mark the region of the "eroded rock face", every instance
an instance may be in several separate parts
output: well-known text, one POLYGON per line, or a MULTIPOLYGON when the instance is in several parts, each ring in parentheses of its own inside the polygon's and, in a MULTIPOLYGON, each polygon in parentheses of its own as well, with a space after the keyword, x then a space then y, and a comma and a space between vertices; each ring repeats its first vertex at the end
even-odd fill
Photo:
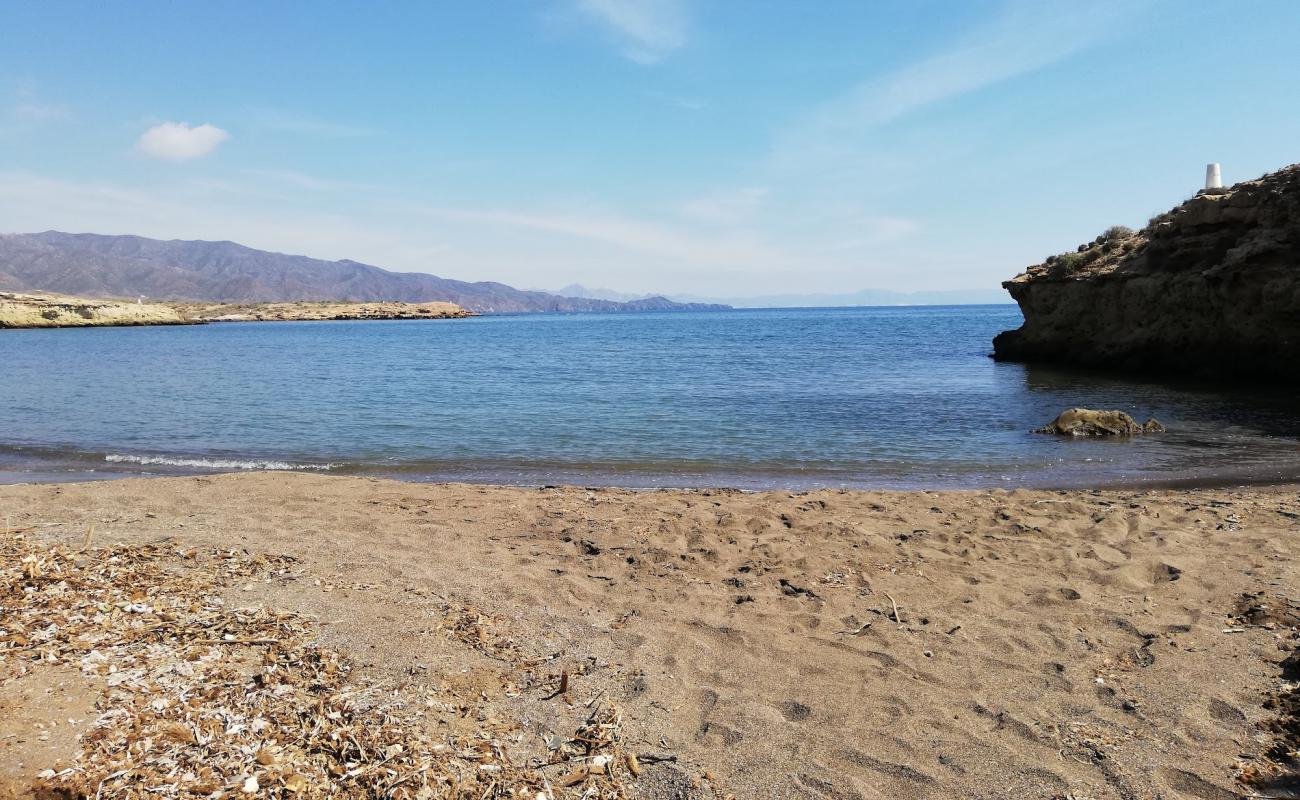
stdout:
POLYGON ((1269 382, 1300 383, 1300 165, 1293 165, 1254 181, 1243 182, 1214 194, 1202 194, 1155 218, 1141 231, 1116 230, 1073 253, 1056 256, 1003 284, 1022 309, 1026 321, 1020 329, 999 334, 994 340, 995 358, 1002 360, 1073 364, 1103 368, 1211 376, 1238 375, 1269 382))
POLYGON ((1063 412, 1051 423, 1034 431, 1038 433, 1074 436, 1127 436, 1163 432, 1167 429, 1157 421, 1152 419, 1140 425, 1128 414, 1120 411, 1112 410, 1107 411, 1078 408, 1072 408, 1063 412))

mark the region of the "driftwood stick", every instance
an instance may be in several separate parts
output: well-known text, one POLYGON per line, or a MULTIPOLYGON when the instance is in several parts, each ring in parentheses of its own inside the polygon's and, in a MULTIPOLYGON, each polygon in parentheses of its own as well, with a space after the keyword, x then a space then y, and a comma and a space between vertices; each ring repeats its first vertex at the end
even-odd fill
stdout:
POLYGON ((885 595, 890 601, 893 608, 894 622, 901 624, 902 620, 899 611, 898 606, 892 595, 885 593, 885 595))

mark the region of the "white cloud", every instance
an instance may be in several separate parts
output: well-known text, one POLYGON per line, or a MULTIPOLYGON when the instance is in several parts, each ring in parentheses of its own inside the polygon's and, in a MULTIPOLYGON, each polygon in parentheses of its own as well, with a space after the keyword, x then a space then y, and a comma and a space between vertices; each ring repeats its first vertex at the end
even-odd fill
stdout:
POLYGON ((617 39, 621 52, 626 58, 641 64, 655 64, 686 44, 688 36, 688 19, 680 0, 575 0, 575 8, 586 17, 598 23, 617 39))
POLYGON ((229 138, 229 134, 224 130, 208 124, 194 126, 181 122, 165 122, 151 128, 141 135, 137 143, 138 151, 153 158, 172 161, 181 161, 195 159, 212 153, 218 146, 229 138))

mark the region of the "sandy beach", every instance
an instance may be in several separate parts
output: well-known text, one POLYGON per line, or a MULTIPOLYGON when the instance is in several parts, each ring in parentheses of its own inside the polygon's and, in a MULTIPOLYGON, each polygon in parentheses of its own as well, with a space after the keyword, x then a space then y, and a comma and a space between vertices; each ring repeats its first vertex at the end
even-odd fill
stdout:
MULTIPOLYGON (((1075 798, 1238 797, 1237 777, 1256 777, 1257 792, 1287 797, 1265 752, 1281 753, 1271 731, 1285 658, 1297 644, 1297 552, 1300 548, 1300 490, 1294 487, 1176 491, 770 492, 502 488, 260 473, 216 476, 0 487, 0 523, 34 553, 60 547, 69 561, 89 570, 114 546, 154 546, 155 576, 211 573, 233 550, 265 568, 223 572, 212 588, 234 607, 304 620, 311 638, 352 666, 347 685, 382 693, 431 742, 474 736, 493 742, 493 759, 539 776, 540 796, 754 798, 1070 797, 1075 798), (571 748, 599 710, 610 715, 610 758, 578 761, 571 748)), ((52 663, 13 630, 21 580, 10 562, 0 652, 0 777, 20 796, 44 769, 75 783, 82 737, 113 709, 111 676, 64 656, 52 663)), ((246 774, 222 775, 216 790, 235 792, 252 777, 275 797, 301 790, 254 747, 246 774)), ((254 661, 270 646, 251 640, 237 651, 254 661)), ((136 598, 149 615, 152 590, 141 585, 136 598)))

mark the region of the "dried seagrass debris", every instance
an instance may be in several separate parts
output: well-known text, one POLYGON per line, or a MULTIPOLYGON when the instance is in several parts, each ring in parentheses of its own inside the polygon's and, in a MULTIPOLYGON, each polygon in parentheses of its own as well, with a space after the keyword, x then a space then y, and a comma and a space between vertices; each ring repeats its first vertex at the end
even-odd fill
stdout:
MULTIPOLYGON (((293 559, 255 555, 242 550, 188 552, 169 542, 69 552, 10 531, 0 537, 0 673, 7 676, 45 663, 72 663, 103 680, 102 715, 82 738, 82 749, 71 769, 41 772, 38 790, 70 797, 354 797, 422 800, 492 797, 550 798, 554 797, 623 798, 627 792, 612 766, 619 758, 616 711, 598 712, 567 744, 586 774, 570 787, 554 786, 538 768, 511 763, 507 747, 518 726, 495 723, 471 734, 435 739, 424 733, 410 695, 358 684, 347 661, 334 651, 314 644, 314 623, 300 616, 261 608, 230 608, 217 592, 238 579, 290 576, 293 559)), ((488 616, 469 608, 447 609, 447 628, 455 638, 526 670, 530 665, 510 639, 492 632, 488 616)))

